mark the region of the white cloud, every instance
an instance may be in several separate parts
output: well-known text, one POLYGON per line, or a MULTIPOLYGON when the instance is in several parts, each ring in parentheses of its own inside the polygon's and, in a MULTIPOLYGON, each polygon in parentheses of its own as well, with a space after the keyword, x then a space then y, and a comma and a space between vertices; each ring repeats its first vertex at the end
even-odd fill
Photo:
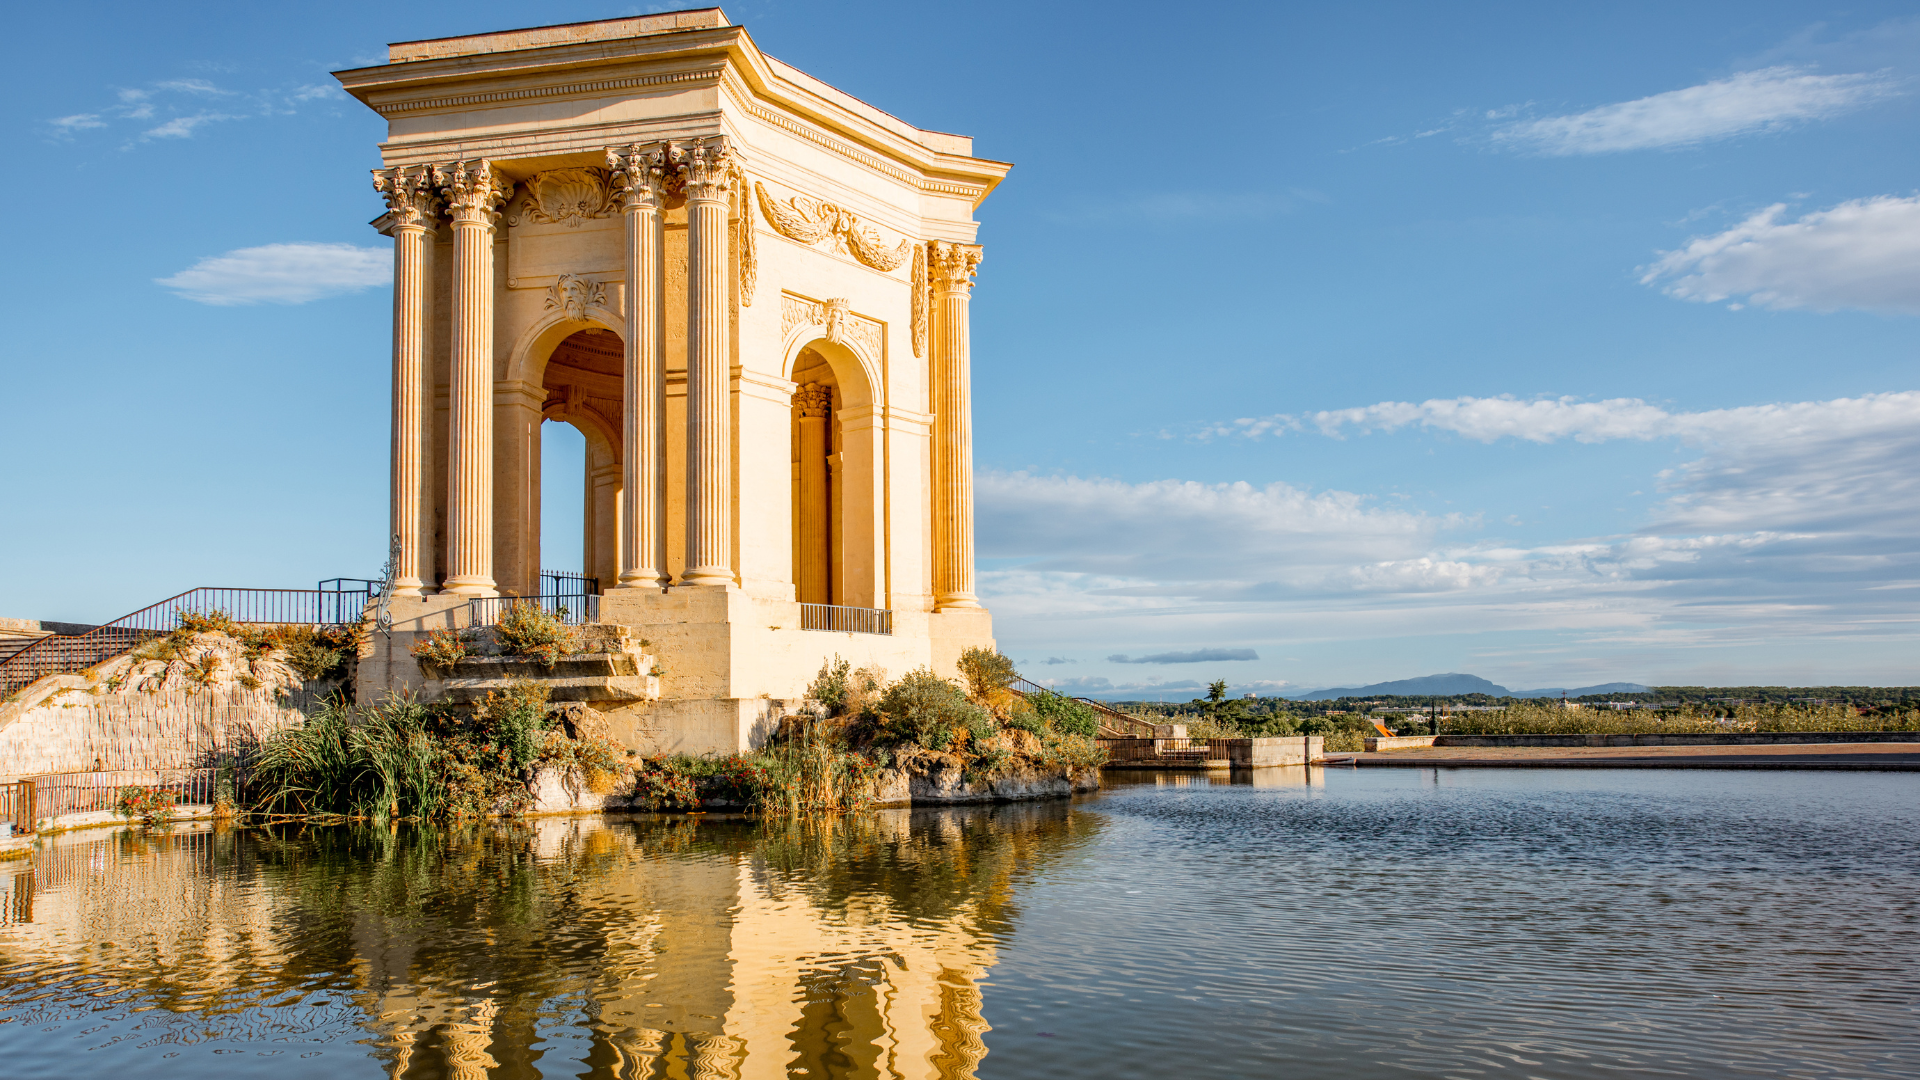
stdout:
POLYGON ((299 304, 329 296, 356 292, 391 282, 392 252, 342 243, 281 243, 237 250, 200 260, 193 266, 156 282, 192 301, 219 306, 265 303, 299 304))
POLYGON ((1888 72, 1816 75, 1794 66, 1777 66, 1737 74, 1728 78, 1564 116, 1513 122, 1494 129, 1492 139, 1499 143, 1553 155, 1577 155, 1690 145, 1754 132, 1776 130, 1798 122, 1825 119, 1899 93, 1897 82, 1888 72))
MULTIPOLYGON (((1404 657, 1447 641, 1510 640, 1513 651, 1467 669, 1516 686, 1604 681, 1622 672, 1676 674, 1692 655, 1748 678, 1799 682, 1832 679, 1836 663, 1878 664, 1854 676, 1884 682, 1920 639, 1920 618, 1905 587, 1920 577, 1920 391, 1682 412, 1627 398, 1603 402, 1460 397, 1268 419, 1267 431, 1440 430, 1479 440, 1580 441, 1667 439, 1699 449, 1696 458, 1660 476, 1664 497, 1636 532, 1521 546, 1486 536, 1477 518, 1421 514, 1346 492, 1312 493, 1289 487, 982 474, 979 501, 981 552, 1029 562, 981 573, 981 584, 1011 645, 1033 656, 1064 648, 1076 655, 1190 650, 1208 641, 1236 640, 1269 657, 1346 641, 1367 682, 1388 662, 1403 675, 1475 662, 1455 650, 1429 662, 1404 657)), ((1110 659, 1061 669, 1093 692, 1137 688, 1110 659)), ((1340 680, 1343 673, 1289 663, 1249 663, 1250 676, 1340 680)), ((1713 678, 1697 668, 1676 682, 1713 678)))
POLYGON ((189 138, 197 128, 207 123, 240 118, 227 114, 203 112, 192 115, 176 117, 143 133, 145 138, 189 138))
POLYGON ((1808 308, 1825 311, 1847 308, 1920 314, 1920 197, 1882 196, 1848 202, 1784 222, 1785 204, 1775 204, 1720 234, 1692 239, 1683 249, 1666 253, 1643 274, 1642 284, 1661 282, 1667 295, 1698 302, 1719 302, 1738 295, 1753 304, 1776 309, 1808 308))
POLYGON ((76 114, 65 117, 57 118, 49 122, 62 133, 78 130, 105 127, 105 123, 98 114, 76 114))

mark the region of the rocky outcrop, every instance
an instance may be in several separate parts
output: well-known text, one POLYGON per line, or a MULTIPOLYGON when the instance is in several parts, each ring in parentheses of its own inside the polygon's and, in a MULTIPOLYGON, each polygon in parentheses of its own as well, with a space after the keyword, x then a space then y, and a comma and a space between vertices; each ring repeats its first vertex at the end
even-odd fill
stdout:
POLYGON ((1008 802, 1062 798, 1099 789, 1101 772, 1097 766, 1050 766, 1031 759, 1017 759, 988 774, 968 776, 961 758, 954 755, 924 751, 902 760, 899 765, 882 773, 876 806, 929 806, 1008 802))

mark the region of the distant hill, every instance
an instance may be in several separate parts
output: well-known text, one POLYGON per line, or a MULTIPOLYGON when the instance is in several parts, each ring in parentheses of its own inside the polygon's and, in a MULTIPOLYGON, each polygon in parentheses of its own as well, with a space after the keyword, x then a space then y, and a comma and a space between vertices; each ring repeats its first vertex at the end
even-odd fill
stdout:
POLYGON ((1330 700, 1344 697, 1405 696, 1443 696, 1478 693, 1498 697, 1510 695, 1506 688, 1479 677, 1460 673, 1448 673, 1348 688, 1333 688, 1286 696, 1294 700, 1330 700))
POLYGON ((1449 673, 1379 683, 1358 687, 1331 688, 1286 696, 1292 700, 1310 701, 1391 696, 1446 696, 1477 693, 1497 697, 1529 698, 1610 694, 1645 693, 1651 689, 1641 684, 1626 682, 1615 682, 1575 688, 1548 688, 1514 691, 1471 674, 1449 673))
POLYGON ((1612 682, 1577 688, 1549 688, 1511 692, 1511 696, 1519 698, 1548 697, 1558 697, 1564 695, 1570 698, 1576 698, 1586 695, 1594 695, 1624 693, 1648 693, 1651 688, 1641 684, 1626 682, 1612 682))

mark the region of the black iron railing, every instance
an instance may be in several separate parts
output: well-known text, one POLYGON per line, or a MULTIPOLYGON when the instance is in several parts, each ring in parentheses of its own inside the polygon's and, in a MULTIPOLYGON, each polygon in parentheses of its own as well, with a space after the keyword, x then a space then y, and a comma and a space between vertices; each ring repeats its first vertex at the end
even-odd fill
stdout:
POLYGON ((54 635, 40 639, 0 663, 0 700, 48 675, 78 673, 179 628, 183 615, 224 614, 239 624, 345 625, 360 622, 380 583, 357 579, 331 579, 313 590, 206 587, 193 589, 75 636, 54 635))
POLYGON ((584 625, 598 621, 600 597, 596 594, 567 594, 529 596, 507 596, 469 599, 467 611, 467 626, 480 627, 495 625, 515 604, 533 604, 569 625, 584 625))
POLYGON ((890 610, 826 604, 801 603, 801 630, 808 630, 888 635, 892 634, 892 614, 890 610))

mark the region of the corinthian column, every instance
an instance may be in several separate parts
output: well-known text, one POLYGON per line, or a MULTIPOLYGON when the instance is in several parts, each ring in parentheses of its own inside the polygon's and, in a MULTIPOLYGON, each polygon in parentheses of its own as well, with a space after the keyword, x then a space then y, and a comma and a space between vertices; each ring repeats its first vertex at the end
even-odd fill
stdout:
POLYGON ((655 588, 667 585, 665 524, 664 323, 663 205, 668 171, 676 165, 679 156, 668 143, 606 151, 606 160, 624 211, 627 283, 627 332, 625 336, 623 461, 624 481, 622 544, 618 588, 655 588))
POLYGON ((935 610, 979 608, 974 589, 974 516, 973 509, 970 392, 969 301, 974 272, 983 255, 980 246, 931 241, 928 253, 933 304, 932 380, 934 409, 933 470, 934 578, 935 610))
POLYGON ((391 533, 397 546, 393 595, 420 596, 424 590, 421 574, 421 539, 428 510, 424 481, 427 392, 425 386, 426 312, 426 263, 433 198, 432 178, 427 167, 375 170, 373 186, 384 195, 390 212, 384 230, 394 241, 394 298, 392 366, 391 533))
POLYGON ((831 575, 827 435, 830 392, 824 385, 810 382, 802 386, 794 396, 794 407, 798 414, 798 504, 795 508, 799 534, 796 582, 799 602, 831 604, 831 575))
POLYGON ((736 161, 725 136, 717 136, 688 145, 685 154, 685 188, 688 219, 687 447, 686 518, 687 523, 686 564, 680 583, 688 585, 727 585, 735 581, 731 564, 731 453, 729 423, 730 358, 728 344, 728 193, 736 161))
POLYGON ((511 190, 511 184, 494 172, 490 162, 483 160, 433 167, 434 181, 440 185, 453 223, 454 235, 450 479, 448 510, 448 575, 443 586, 447 592, 471 596, 497 596, 493 570, 492 384, 493 380, 493 226, 497 206, 511 190))

